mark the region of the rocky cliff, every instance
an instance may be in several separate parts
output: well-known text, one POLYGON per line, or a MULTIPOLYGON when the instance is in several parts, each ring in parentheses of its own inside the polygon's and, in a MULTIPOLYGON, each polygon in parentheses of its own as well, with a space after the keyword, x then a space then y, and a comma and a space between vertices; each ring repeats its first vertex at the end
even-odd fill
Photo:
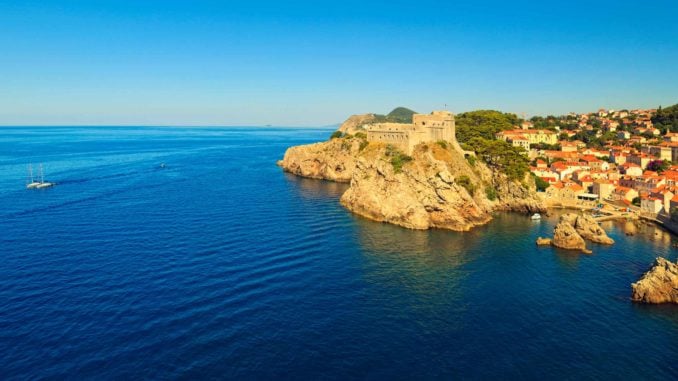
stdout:
MULTIPOLYGON (((491 220, 493 211, 500 210, 526 212, 544 211, 544 207, 536 195, 533 185, 529 186, 507 179, 505 175, 492 171, 478 160, 467 160, 463 154, 449 145, 433 143, 419 145, 410 157, 383 144, 373 143, 369 144, 362 137, 347 137, 288 149, 283 159, 278 163, 285 171, 306 177, 338 181, 350 181, 350 187, 341 198, 342 205, 357 214, 378 221, 386 222, 414 229, 441 228, 462 231, 484 224, 491 220)), ((530 184, 531 178, 527 177, 524 183, 530 184)))
POLYGON ((389 151, 385 145, 375 145, 358 158, 350 186, 341 199, 342 204, 355 213, 374 220, 387 222, 413 229, 426 229, 435 227, 461 231, 486 223, 491 219, 492 204, 486 197, 482 188, 472 189, 482 182, 482 177, 473 171, 462 156, 433 144, 421 146, 413 153, 412 160, 407 160, 401 167, 393 164, 397 154, 389 151))
POLYGON ((662 303, 674 303, 678 304, 678 263, 673 263, 663 258, 657 258, 649 271, 645 273, 639 281, 632 284, 632 300, 637 302, 657 304, 662 303))
POLYGON ((292 147, 287 150, 282 160, 278 161, 278 165, 285 171, 299 176, 317 179, 322 179, 340 182, 348 182, 351 180, 356 159, 359 153, 362 144, 366 146, 366 142, 362 139, 354 138, 338 138, 329 140, 330 141, 292 147))
POLYGON ((364 132, 363 125, 373 122, 376 118, 376 114, 361 114, 359 115, 354 115, 350 116, 347 120, 342 123, 338 130, 339 131, 346 134, 354 134, 358 132, 364 132))

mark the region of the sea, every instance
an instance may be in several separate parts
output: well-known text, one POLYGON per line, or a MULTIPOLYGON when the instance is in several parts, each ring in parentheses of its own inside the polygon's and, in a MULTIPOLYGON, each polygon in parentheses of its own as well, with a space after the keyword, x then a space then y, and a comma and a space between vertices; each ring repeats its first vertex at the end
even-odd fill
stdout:
POLYGON ((364 219, 345 210, 338 201, 347 185, 301 178, 282 172, 276 163, 290 146, 328 139, 331 128, 215 127, 0 127, 0 380, 76 379, 297 380, 398 380, 465 379, 496 380, 593 379, 678 380, 678 305, 638 305, 630 302, 631 286, 658 257, 677 260, 676 237, 656 226, 609 222, 602 225, 616 242, 613 246, 590 245, 593 255, 536 247, 535 238, 551 234, 558 212, 537 222, 522 214, 498 213, 492 222, 469 232, 415 231, 364 219), (57 184, 50 189, 26 189, 29 164, 35 174, 57 184))

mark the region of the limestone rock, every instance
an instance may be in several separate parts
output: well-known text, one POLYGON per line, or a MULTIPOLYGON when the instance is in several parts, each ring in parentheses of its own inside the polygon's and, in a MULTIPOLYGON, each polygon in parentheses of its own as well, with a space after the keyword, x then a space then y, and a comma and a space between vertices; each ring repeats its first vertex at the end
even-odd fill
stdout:
MULTIPOLYGON (((462 154, 453 148, 432 143, 417 146, 413 153, 413 159, 404 165, 401 170, 396 170, 390 161, 383 146, 377 145, 366 151, 357 161, 350 187, 341 198, 341 204, 357 214, 378 221, 386 222, 414 229, 440 228, 459 231, 465 231, 488 222, 492 219, 492 212, 498 209, 509 210, 516 204, 518 210, 523 211, 526 205, 522 202, 517 202, 509 195, 502 191, 506 186, 495 187, 492 183, 494 174, 482 164, 478 162, 473 169, 462 154), (487 198, 485 188, 490 186, 498 189, 496 202, 487 198)), ((544 206, 534 204, 535 210, 542 210, 544 206)))
POLYGON ((492 184, 497 189, 497 193, 501 196, 496 204, 496 209, 523 213, 528 214, 532 214, 538 212, 542 213, 547 211, 542 201, 536 193, 536 186, 530 177, 530 174, 526 174, 524 181, 522 183, 508 180, 504 174, 496 172, 492 172, 492 184), (529 184, 527 187, 522 184, 529 184))
POLYGON ((586 249, 586 245, 584 239, 579 235, 575 229, 567 219, 563 219, 554 227, 554 236, 552 244, 557 247, 570 250, 579 250, 585 253, 590 253, 590 251, 586 249))
POLYGON ((369 151, 358 159, 350 187, 341 198, 341 203, 356 214, 378 221, 387 222, 413 229, 425 229, 436 227, 460 231, 464 231, 487 222, 491 219, 491 204, 481 198, 476 199, 463 187, 455 183, 454 178, 462 174, 468 176, 472 182, 480 180, 469 170, 461 172, 455 170, 455 176, 444 160, 437 160, 429 151, 417 150, 413 155, 413 160, 405 164, 400 171, 393 166, 383 147, 378 147, 369 151))
POLYGON ((358 154, 362 140, 357 138, 348 139, 346 138, 338 138, 323 142, 291 147, 286 151, 283 159, 277 163, 284 171, 304 177, 342 182, 349 182, 352 176, 353 170, 355 166, 355 159, 358 154))
POLYGON ((344 133, 350 134, 354 134, 357 132, 366 132, 362 127, 363 125, 374 121, 376 116, 373 114, 361 114, 359 115, 354 115, 350 116, 347 120, 342 123, 338 130, 344 133))
POLYGON ((552 239, 548 238, 538 237, 536 241, 537 246, 550 246, 552 243, 552 239))
POLYGON ((526 188, 520 182, 508 180, 506 176, 493 171, 478 160, 472 168, 461 151, 452 145, 445 146, 434 143, 421 144, 415 147, 410 158, 401 153, 394 156, 393 150, 382 143, 366 143, 361 137, 347 138, 336 138, 326 142, 288 148, 280 165, 285 171, 301 176, 343 182, 350 181, 350 186, 340 199, 343 206, 357 214, 377 221, 386 222, 413 229, 441 228, 459 231, 465 231, 488 222, 492 219, 492 213, 497 210, 528 212, 545 211, 544 205, 538 200, 534 187, 526 188), (494 189, 492 200, 487 197, 489 188, 494 189))
POLYGON ((596 243, 609 245, 614 244, 614 240, 608 237, 606 233, 591 216, 587 215, 577 215, 575 221, 574 226, 577 232, 585 239, 596 243))
POLYGON ((673 263, 661 257, 656 259, 651 269, 643 275, 641 279, 637 282, 632 284, 632 300, 638 302, 655 304, 664 303, 674 303, 678 304, 678 263, 673 263))

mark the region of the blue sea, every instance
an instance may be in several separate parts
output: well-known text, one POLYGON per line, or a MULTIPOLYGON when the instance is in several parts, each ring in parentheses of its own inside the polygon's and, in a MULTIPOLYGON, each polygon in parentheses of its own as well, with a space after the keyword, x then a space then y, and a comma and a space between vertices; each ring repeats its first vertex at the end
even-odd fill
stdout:
POLYGON ((535 222, 520 214, 498 214, 492 223, 463 234, 440 230, 414 231, 361 219, 342 208, 338 200, 347 185, 300 178, 282 172, 275 164, 289 146, 327 139, 331 129, 245 128, 61 127, 0 127, 0 379, 223 379, 372 380, 455 379, 678 379, 678 306, 647 306, 630 303, 630 284, 639 278, 658 255, 676 261, 675 237, 656 227, 607 222, 604 227, 618 243, 610 247, 592 245, 592 256, 534 246, 536 237, 550 235, 557 215, 535 222), (37 171, 42 162, 46 179, 59 185, 43 190, 25 190, 28 163, 37 171))

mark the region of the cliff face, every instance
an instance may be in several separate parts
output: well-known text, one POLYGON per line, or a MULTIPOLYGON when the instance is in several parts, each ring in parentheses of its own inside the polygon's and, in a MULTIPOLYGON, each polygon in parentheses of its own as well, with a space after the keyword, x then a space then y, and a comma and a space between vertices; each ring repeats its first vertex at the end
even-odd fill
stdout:
MULTIPOLYGON (((539 199, 528 175, 523 183, 508 180, 505 175, 491 170, 479 160, 472 160, 473 166, 453 144, 443 146, 437 143, 419 144, 410 157, 383 144, 369 143, 363 137, 334 138, 325 142, 288 148, 279 164, 284 171, 305 177, 343 182, 350 182, 350 187, 341 198, 341 204, 356 214, 378 221, 386 222, 413 229, 441 228, 459 231, 464 231, 492 220, 492 212, 499 210, 525 212, 545 211, 544 206, 539 199)), ((366 116, 355 116, 359 119, 366 116)))
POLYGON ((358 115, 352 115, 339 127, 338 131, 349 134, 354 134, 358 132, 364 132, 363 125, 374 121, 376 117, 375 114, 362 114, 358 115))
POLYGON ((491 218, 492 204, 485 195, 484 189, 480 188, 472 192, 460 184, 480 184, 481 176, 473 171, 461 154, 443 149, 434 144, 417 148, 413 154, 413 160, 406 162, 399 171, 392 163, 393 157, 388 155, 388 149, 382 145, 374 145, 357 160, 350 187, 341 198, 341 203, 347 208, 355 213, 374 220, 387 222, 413 229, 426 229, 434 227, 463 231, 488 222, 491 218), (460 181, 464 175, 468 180, 460 181))
POLYGON ((292 147, 287 150, 282 161, 278 161, 278 165, 282 167, 284 171, 304 177, 342 182, 348 182, 351 180, 356 158, 358 156, 362 139, 331 139, 330 141, 292 147))
POLYGON ((657 258, 654 263, 652 268, 647 272, 643 276, 638 282, 632 284, 632 300, 637 302, 657 304, 660 303, 674 303, 678 304, 678 263, 673 263, 663 258, 657 258))

